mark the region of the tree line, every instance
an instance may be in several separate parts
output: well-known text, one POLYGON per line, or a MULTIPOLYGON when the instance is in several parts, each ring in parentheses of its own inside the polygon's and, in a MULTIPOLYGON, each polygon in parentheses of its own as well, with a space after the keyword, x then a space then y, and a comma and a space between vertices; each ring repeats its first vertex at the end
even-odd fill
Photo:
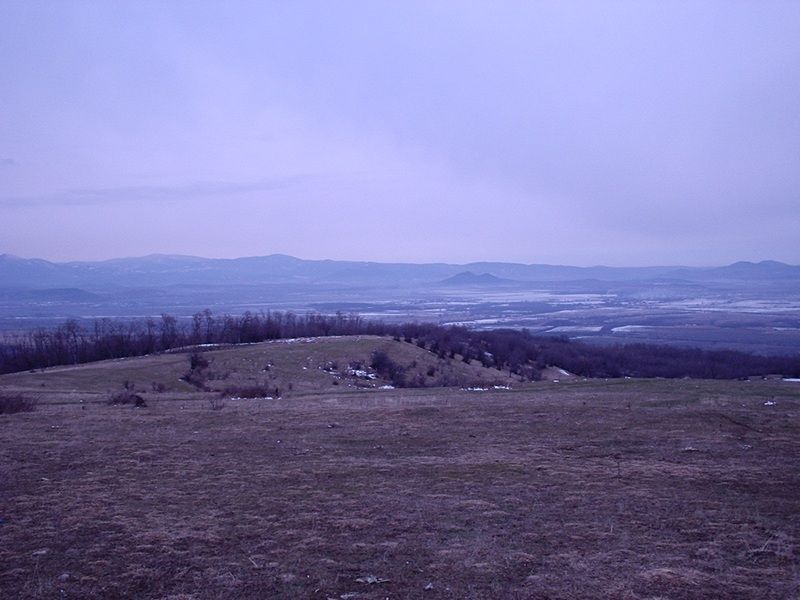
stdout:
POLYGON ((70 319, 57 328, 36 330, 11 337, 0 343, 0 374, 48 367, 151 354, 206 344, 241 344, 288 338, 351 335, 369 335, 390 336, 433 352, 443 359, 479 363, 486 367, 507 370, 529 380, 538 379, 543 368, 554 365, 580 376, 612 378, 623 377, 645 377, 731 379, 772 374, 800 378, 800 357, 754 355, 736 351, 716 351, 645 344, 594 345, 559 337, 545 337, 514 329, 472 330, 465 327, 418 323, 393 324, 340 313, 329 315, 272 311, 255 313, 247 312, 238 316, 213 314, 209 309, 182 320, 171 315, 128 321, 100 319, 87 325, 70 319))

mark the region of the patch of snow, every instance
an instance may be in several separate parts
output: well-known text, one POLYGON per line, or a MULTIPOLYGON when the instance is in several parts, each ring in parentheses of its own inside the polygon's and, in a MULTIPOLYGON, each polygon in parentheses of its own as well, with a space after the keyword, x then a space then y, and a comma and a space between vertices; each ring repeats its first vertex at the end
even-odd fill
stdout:
POLYGON ((378 388, 379 389, 384 389, 386 390, 395 389, 395 386, 391 385, 383 385, 378 388))
POLYGON ((638 331, 641 330, 653 329, 653 326, 635 325, 627 325, 623 326, 618 326, 613 328, 612 331, 613 333, 638 331))
POLYGON ((558 368, 559 373, 565 376, 571 376, 572 374, 565 370, 561 368, 558 368))
POLYGON ((599 332, 602 330, 602 326, 558 326, 550 329, 549 332, 554 333, 586 332, 599 332))
POLYGON ((470 387, 466 388, 461 388, 465 391, 489 391, 489 388, 475 387, 470 387))
POLYGON ((341 338, 346 336, 323 336, 321 337, 309 337, 291 338, 271 340, 267 341, 267 343, 280 343, 284 344, 303 343, 312 343, 317 342, 322 339, 336 339, 341 338))
POLYGON ((784 378, 783 381, 790 382, 795 382, 800 383, 800 378, 784 378))
POLYGON ((493 389, 511 390, 512 389, 510 386, 504 385, 496 385, 492 387, 494 388, 493 389))
POLYGON ((772 406, 776 405, 776 402, 772 401, 766 401, 765 403, 764 401, 764 406, 772 406))
POLYGON ((350 369, 348 372, 350 375, 362 378, 369 379, 373 380, 377 378, 377 374, 367 372, 366 370, 358 369, 350 369))

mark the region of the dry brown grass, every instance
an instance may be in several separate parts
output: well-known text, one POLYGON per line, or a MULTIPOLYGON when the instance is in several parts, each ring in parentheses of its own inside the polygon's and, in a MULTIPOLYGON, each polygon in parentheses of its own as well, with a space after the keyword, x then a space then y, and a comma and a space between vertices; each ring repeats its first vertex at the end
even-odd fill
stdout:
POLYGON ((352 376, 348 372, 351 361, 369 365, 373 351, 385 351, 397 364, 408 368, 407 379, 433 387, 443 381, 462 386, 474 385, 515 384, 518 379, 507 373, 456 360, 442 360, 432 353, 413 344, 375 336, 354 336, 294 340, 281 340, 256 344, 205 349, 201 356, 211 363, 202 372, 202 385, 194 385, 184 379, 189 369, 192 350, 150 356, 103 361, 82 365, 54 367, 38 371, 0 375, 0 386, 11 391, 26 390, 46 393, 48 401, 71 400, 64 395, 83 394, 88 402, 94 394, 101 396, 118 390, 126 380, 137 393, 157 389, 161 392, 196 392, 199 388, 218 393, 229 389, 262 387, 273 392, 277 387, 283 395, 370 389, 390 382, 384 379, 371 380, 352 376), (426 376, 431 367, 436 373, 432 376, 426 376))
POLYGON ((97 404, 40 405, 38 412, 0 417, 0 598, 169 598, 173 600, 239 598, 483 598, 674 600, 703 598, 784 600, 798 597, 800 549, 800 385, 656 381, 539 384, 514 392, 466 392, 455 390, 400 390, 359 394, 326 394, 279 400, 227 400, 222 410, 210 410, 207 400, 163 393, 146 408, 97 404))
POLYGON ((37 401, 35 398, 27 397, 21 394, 7 393, 0 393, 0 414, 13 414, 23 412, 30 412, 36 410, 37 401))

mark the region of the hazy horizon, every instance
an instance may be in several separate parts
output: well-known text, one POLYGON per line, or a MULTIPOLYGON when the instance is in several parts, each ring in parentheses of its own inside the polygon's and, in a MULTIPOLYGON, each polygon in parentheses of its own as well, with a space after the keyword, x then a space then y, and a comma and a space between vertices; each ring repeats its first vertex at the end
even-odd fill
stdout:
POLYGON ((776 262, 793 266, 800 266, 772 259, 765 259, 754 261, 743 259, 721 264, 666 264, 637 264, 633 263, 625 264, 591 264, 544 263, 479 259, 463 261, 434 260, 426 261, 413 261, 373 260, 366 258, 340 259, 333 259, 325 257, 306 257, 281 253, 275 253, 259 255, 225 256, 209 256, 194 254, 184 254, 156 252, 132 256, 116 256, 87 260, 77 259, 73 260, 51 259, 39 256, 21 256, 8 252, 0 252, 0 256, 6 255, 25 260, 45 260, 52 263, 93 262, 103 262, 121 260, 133 260, 160 257, 189 258, 207 260, 229 260, 261 258, 272 256, 283 256, 308 261, 335 261, 384 264, 408 264, 415 265, 438 264, 446 264, 456 266, 467 266, 477 263, 498 263, 588 268, 602 267, 625 268, 669 268, 673 267, 706 268, 722 267, 737 263, 745 263, 776 262))
POLYGON ((584 266, 719 266, 741 261, 773 260, 800 265, 800 2, 514 2, 295 3, 227 2, 48 3, 6 1, 0 10, 0 252, 61 262, 98 260, 160 253, 228 258, 284 254, 303 258, 408 263, 493 261, 584 266))

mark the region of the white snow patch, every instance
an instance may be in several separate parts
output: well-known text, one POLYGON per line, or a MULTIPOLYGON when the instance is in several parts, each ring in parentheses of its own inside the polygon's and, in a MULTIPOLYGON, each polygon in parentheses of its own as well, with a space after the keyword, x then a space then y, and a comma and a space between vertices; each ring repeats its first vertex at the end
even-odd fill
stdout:
POLYGON ((800 378, 784 378, 783 381, 789 382, 793 382, 800 383, 800 378))
POLYGON ((295 343, 313 343, 318 341, 322 339, 337 339, 345 336, 324 336, 322 337, 310 337, 290 338, 282 339, 270 340, 266 343, 292 344, 295 343))
POLYGON ((766 401, 765 403, 764 401, 764 406, 772 406, 776 405, 776 402, 772 401, 766 401))
POLYGON ((362 378, 369 379, 373 380, 377 378, 377 375, 373 373, 369 373, 368 371, 360 369, 350 369, 348 372, 350 375, 362 378))
POLYGON ((379 389, 384 389, 386 390, 395 389, 395 386, 391 385, 383 385, 378 388, 379 389))

